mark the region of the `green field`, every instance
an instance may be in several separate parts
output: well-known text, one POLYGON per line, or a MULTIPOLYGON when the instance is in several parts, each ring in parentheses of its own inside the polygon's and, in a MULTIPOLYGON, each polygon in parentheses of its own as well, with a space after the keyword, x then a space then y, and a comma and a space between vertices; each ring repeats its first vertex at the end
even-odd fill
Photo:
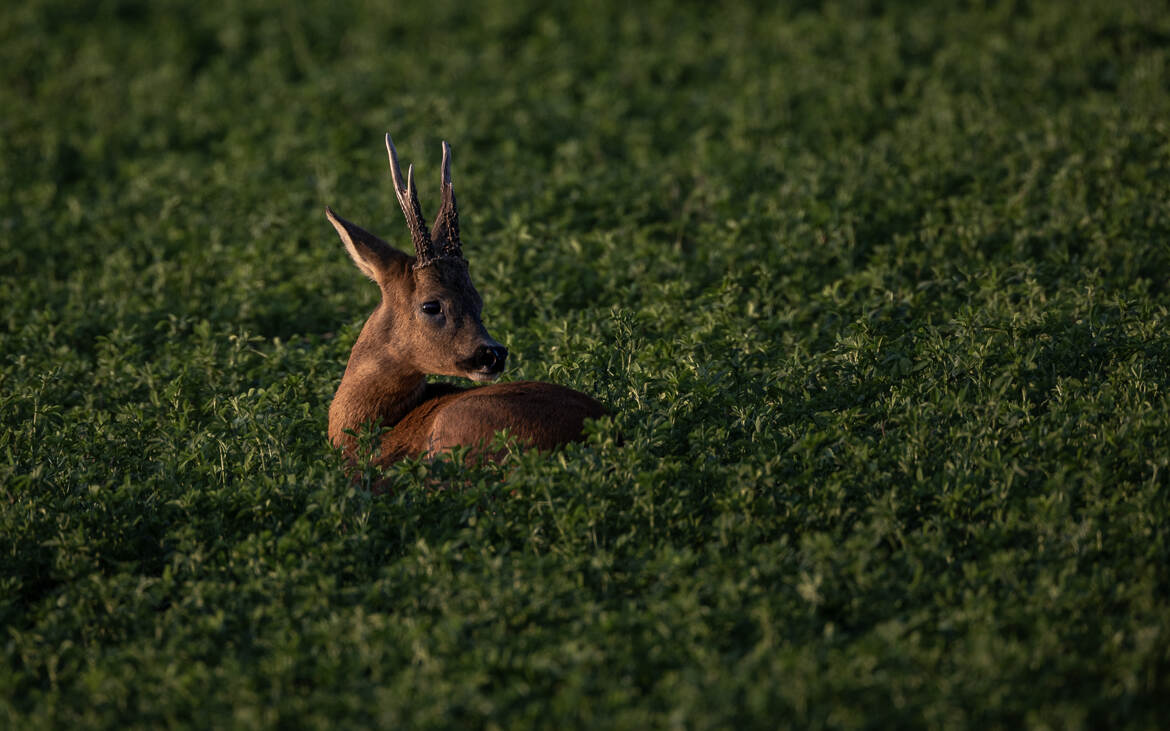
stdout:
POLYGON ((31 0, 0 9, 0 728, 436 728, 1166 728, 1170 722, 1170 12, 1164 2, 964 2, 596 3, 552 9, 515 2, 180 2, 31 0), (492 334, 512 351, 505 379, 551 380, 596 395, 615 415, 590 427, 588 440, 550 456, 513 450, 501 466, 415 461, 395 465, 388 495, 351 482, 325 437, 328 405, 377 290, 353 266, 324 215, 324 206, 408 248, 381 141, 387 130, 416 170, 425 211, 436 210, 440 140, 452 142, 465 248, 492 334))

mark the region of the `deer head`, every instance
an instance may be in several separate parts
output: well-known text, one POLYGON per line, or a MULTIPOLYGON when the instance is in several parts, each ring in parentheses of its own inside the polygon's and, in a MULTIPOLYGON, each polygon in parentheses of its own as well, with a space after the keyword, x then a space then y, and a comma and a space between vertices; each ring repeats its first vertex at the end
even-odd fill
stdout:
POLYGON ((451 178, 451 152, 448 143, 442 143, 441 205, 430 233, 426 229, 410 165, 404 182, 390 134, 385 137, 396 196, 404 214, 416 253, 413 257, 326 209, 326 216, 337 231, 355 265, 380 287, 382 298, 355 345, 353 354, 393 367, 401 378, 422 374, 462 376, 477 381, 493 381, 502 372, 508 351, 490 336, 481 322, 482 301, 470 279, 467 261, 462 256, 456 203, 451 178))

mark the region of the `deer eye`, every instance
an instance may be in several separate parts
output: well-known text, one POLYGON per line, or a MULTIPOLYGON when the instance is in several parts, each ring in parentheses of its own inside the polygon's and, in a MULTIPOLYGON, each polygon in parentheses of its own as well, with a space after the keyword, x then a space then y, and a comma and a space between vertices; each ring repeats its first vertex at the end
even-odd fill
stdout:
POLYGON ((424 303, 420 306, 423 312, 428 315, 437 315, 441 313, 442 309, 441 303, 437 301, 429 301, 424 303))

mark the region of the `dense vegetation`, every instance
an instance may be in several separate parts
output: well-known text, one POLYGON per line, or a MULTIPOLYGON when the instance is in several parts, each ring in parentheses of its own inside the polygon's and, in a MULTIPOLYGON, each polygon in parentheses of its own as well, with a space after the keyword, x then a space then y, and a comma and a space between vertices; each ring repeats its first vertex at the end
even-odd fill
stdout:
POLYGON ((0 727, 14 728, 151 726, 851 727, 1165 727, 1170 686, 1170 18, 1163 2, 773 3, 589 3, 557 10, 520 3, 177 2, 29 0, 0 9, 0 727), (596 394, 617 415, 592 427, 588 441, 552 456, 515 452, 504 465, 469 469, 450 461, 401 463, 391 495, 350 484, 325 439, 327 405, 376 290, 353 268, 322 212, 325 205, 407 247, 380 140, 388 129, 418 171, 424 207, 435 210, 440 139, 453 142, 465 243, 491 332, 513 351, 508 377, 552 380, 596 394))

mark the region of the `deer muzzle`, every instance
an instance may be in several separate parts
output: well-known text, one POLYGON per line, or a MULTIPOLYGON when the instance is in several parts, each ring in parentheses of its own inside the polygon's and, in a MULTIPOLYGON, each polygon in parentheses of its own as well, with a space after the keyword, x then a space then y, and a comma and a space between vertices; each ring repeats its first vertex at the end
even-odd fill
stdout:
POLYGON ((504 369, 507 357, 507 349, 500 344, 480 345, 471 357, 459 364, 468 371, 468 375, 472 380, 481 381, 494 380, 504 369))

